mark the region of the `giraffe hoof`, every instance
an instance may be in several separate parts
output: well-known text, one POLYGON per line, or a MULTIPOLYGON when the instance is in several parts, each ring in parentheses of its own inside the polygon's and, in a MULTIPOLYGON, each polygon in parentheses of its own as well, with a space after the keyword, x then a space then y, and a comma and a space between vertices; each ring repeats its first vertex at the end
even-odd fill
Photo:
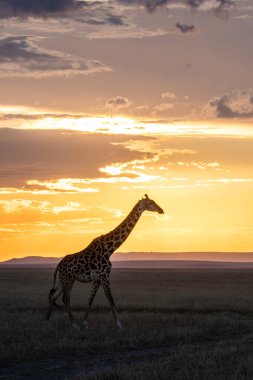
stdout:
POLYGON ((116 322, 116 326, 122 331, 123 331, 123 328, 121 322, 119 320, 116 322))
POLYGON ((75 322, 72 322, 72 327, 77 330, 80 330, 80 326, 75 322))
POLYGON ((89 328, 88 323, 85 319, 83 322, 83 326, 87 329, 89 328))

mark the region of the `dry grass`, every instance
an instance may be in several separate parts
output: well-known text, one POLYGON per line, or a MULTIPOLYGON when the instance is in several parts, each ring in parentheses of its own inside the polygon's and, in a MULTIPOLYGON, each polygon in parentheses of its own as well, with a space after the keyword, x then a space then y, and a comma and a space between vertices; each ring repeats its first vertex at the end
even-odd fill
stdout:
MULTIPOLYGON (((0 321, 0 362, 2 366, 15 362, 24 362, 34 360, 51 360, 59 361, 70 355, 82 358, 86 370, 76 368, 70 375, 66 372, 66 379, 84 380, 109 379, 204 379, 208 380, 225 379, 237 380, 253 378, 253 279, 252 270, 227 270, 114 270, 112 274, 112 290, 124 329, 123 334, 116 329, 103 292, 99 290, 89 321, 89 330, 76 331, 71 328, 64 310, 56 310, 50 322, 45 321, 48 291, 51 286, 53 269, 6 269, 0 271, 0 304, 1 308, 0 321)), ((73 290, 72 303, 75 317, 79 323, 82 319, 90 290, 90 284, 76 284, 73 290)))

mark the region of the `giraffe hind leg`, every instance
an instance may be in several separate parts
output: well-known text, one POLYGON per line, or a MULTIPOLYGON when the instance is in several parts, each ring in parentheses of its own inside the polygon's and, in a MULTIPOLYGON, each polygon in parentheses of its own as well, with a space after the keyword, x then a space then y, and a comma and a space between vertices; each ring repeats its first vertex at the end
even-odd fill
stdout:
POLYGON ((62 286, 60 283, 57 288, 52 288, 49 293, 49 305, 47 313, 46 320, 49 320, 54 306, 58 307, 57 302, 56 304, 56 299, 61 295, 63 291, 62 286))
POLYGON ((57 307, 58 309, 59 307, 59 306, 56 302, 55 298, 53 296, 55 292, 57 289, 52 288, 49 293, 49 302, 51 302, 51 297, 52 299, 53 305, 57 307))
POLYGON ((74 322, 74 318, 72 312, 70 304, 70 299, 72 287, 74 283, 74 278, 70 277, 71 278, 65 278, 65 280, 63 283, 63 298, 62 300, 64 304, 70 320, 72 324, 72 326, 79 329, 80 327, 74 322))

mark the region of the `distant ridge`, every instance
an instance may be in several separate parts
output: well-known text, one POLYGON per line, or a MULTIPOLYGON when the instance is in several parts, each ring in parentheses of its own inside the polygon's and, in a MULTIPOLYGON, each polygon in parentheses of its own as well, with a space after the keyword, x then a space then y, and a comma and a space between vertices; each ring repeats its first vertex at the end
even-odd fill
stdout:
POLYGON ((143 261, 149 260, 154 261, 158 260, 181 261, 181 260, 188 261, 202 261, 239 262, 253 262, 253 252, 219 252, 208 252, 132 252, 124 253, 116 252, 112 257, 112 261, 132 261, 139 260, 143 261))
POLYGON ((0 262, 0 265, 27 265, 38 264, 36 265, 45 264, 55 264, 59 262, 60 260, 60 258, 52 257, 32 256, 26 256, 28 257, 20 258, 13 258, 9 260, 2 262, 0 262))
POLYGON ((115 261, 111 264, 113 268, 126 268, 138 269, 143 268, 143 269, 147 268, 154 269, 194 269, 253 269, 253 262, 231 262, 209 261, 202 261, 168 260, 156 261, 148 260, 142 261, 137 260, 133 261, 115 261))
MULTIPOLYGON (((221 252, 201 252, 159 253, 136 252, 122 253, 116 252, 112 257, 113 268, 225 268, 246 268, 253 269, 253 253, 249 252, 247 253, 229 252, 225 253, 221 252)), ((32 256, 28 256, 23 258, 14 258, 0 263, 0 268, 15 267, 19 266, 22 267, 55 267, 61 258, 53 257, 32 256)))

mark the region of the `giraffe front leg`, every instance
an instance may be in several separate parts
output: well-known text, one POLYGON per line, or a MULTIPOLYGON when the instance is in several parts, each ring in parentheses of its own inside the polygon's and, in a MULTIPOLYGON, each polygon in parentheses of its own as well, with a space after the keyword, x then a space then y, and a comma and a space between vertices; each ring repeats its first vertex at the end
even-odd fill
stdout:
POLYGON ((102 281, 102 285, 106 296, 107 298, 112 311, 116 326, 121 330, 123 330, 122 325, 120 321, 117 316, 117 315, 113 298, 110 288, 109 279, 107 279, 102 281))
POLYGON ((91 309, 92 304, 96 294, 101 284, 100 280, 97 280, 93 282, 93 286, 92 289, 88 302, 88 306, 84 319, 83 324, 87 329, 88 327, 88 316, 91 309))

